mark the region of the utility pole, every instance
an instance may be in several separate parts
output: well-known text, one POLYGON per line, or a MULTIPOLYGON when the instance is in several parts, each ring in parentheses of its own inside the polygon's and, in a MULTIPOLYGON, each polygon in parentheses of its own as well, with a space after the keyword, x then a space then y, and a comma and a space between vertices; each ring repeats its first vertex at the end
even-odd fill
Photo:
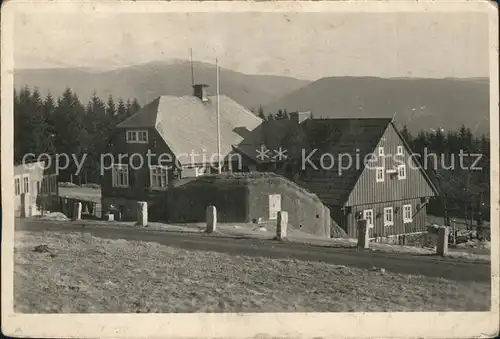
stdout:
POLYGON ((220 175, 221 171, 221 161, 220 156, 221 158, 220 141, 220 122, 219 101, 219 72, 218 59, 216 59, 216 85, 217 89, 216 102, 217 125, 217 146, 218 158, 218 172, 220 175))
POLYGON ((193 63, 192 52, 192 48, 189 49, 190 57, 190 61, 191 75, 192 85, 193 87, 195 83, 194 82, 194 70, 193 63))

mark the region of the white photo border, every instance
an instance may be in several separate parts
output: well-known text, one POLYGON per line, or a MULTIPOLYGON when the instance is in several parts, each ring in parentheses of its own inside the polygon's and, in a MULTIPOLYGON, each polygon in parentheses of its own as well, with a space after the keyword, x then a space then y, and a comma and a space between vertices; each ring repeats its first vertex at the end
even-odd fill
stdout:
POLYGON ((498 10, 494 2, 480 1, 464 1, 444 2, 426 1, 412 2, 400 1, 302 2, 298 1, 268 2, 222 1, 208 2, 118 2, 70 2, 54 1, 46 2, 33 0, 29 1, 10 1, 3 3, 1 14, 1 113, 2 197, 2 330, 4 335, 20 337, 55 338, 97 337, 101 338, 166 337, 209 337, 213 338, 284 337, 304 338, 309 337, 430 337, 463 338, 494 335, 498 332, 499 312, 499 233, 498 229, 499 211, 499 175, 498 42, 498 10), (82 13, 127 12, 245 12, 249 11, 276 12, 303 11, 308 12, 420 12, 424 11, 445 12, 478 11, 488 15, 490 31, 490 113, 491 167, 491 262, 492 272, 491 297, 492 307, 490 312, 417 312, 383 313, 276 313, 212 314, 199 313, 187 314, 21 314, 13 312, 13 248, 14 240, 13 169, 13 47, 13 25, 15 12, 32 12, 42 15, 46 12, 78 12, 82 13))

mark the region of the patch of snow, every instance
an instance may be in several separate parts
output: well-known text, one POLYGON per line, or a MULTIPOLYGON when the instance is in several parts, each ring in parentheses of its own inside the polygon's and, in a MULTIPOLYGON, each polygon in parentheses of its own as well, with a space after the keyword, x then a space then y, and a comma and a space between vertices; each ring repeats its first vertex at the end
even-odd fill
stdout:
POLYGON ((68 221, 69 219, 67 216, 62 213, 58 212, 51 212, 53 213, 48 213, 37 217, 41 220, 45 220, 64 221, 68 221))

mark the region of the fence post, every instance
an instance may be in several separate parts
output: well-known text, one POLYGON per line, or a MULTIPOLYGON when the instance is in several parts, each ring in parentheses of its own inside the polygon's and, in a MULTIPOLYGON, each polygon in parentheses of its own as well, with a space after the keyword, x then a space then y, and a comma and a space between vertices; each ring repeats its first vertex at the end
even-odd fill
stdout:
POLYGON ((357 247, 365 249, 369 248, 369 228, 367 224, 367 221, 363 219, 359 220, 358 220, 357 224, 358 228, 358 242, 357 247))
POLYGON ((82 208, 82 203, 80 202, 75 202, 73 205, 73 210, 72 219, 73 221, 80 220, 81 220, 82 208))
POLYGON ((438 240, 436 250, 437 250, 437 254, 441 256, 446 256, 448 252, 448 244, 449 228, 445 226, 438 229, 438 240))
POLYGON ((148 217, 147 202, 138 202, 137 211, 137 225, 140 226, 146 226, 148 223, 148 217))
POLYGON ((212 233, 216 230, 217 222, 217 211, 216 207, 211 205, 207 207, 206 212, 206 232, 208 233, 212 233))
POLYGON ((23 193, 21 196, 21 209, 22 207, 21 213, 21 217, 26 218, 30 216, 30 206, 31 202, 30 195, 29 193, 23 193))
POLYGON ((287 237, 288 216, 288 213, 284 211, 279 211, 277 215, 277 225, 276 232, 277 232, 276 236, 278 240, 281 240, 287 237))
POLYGON ((455 220, 453 218, 452 222, 453 230, 453 244, 456 245, 457 243, 457 233, 455 220))

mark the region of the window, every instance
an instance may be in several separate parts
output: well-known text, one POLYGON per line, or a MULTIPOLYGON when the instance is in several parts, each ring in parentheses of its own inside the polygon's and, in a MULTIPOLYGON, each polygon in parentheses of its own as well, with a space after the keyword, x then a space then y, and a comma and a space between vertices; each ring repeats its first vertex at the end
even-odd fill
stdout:
POLYGON ((378 149, 378 153, 379 157, 383 157, 384 155, 384 149, 383 147, 379 147, 378 149))
POLYGON ((168 172, 167 167, 159 166, 152 166, 150 170, 150 186, 153 188, 163 188, 167 187, 168 179, 168 172))
POLYGON ((20 178, 18 177, 16 177, 14 181, 15 183, 15 196, 20 195, 21 191, 20 178))
POLYGON ((390 226, 394 225, 393 216, 393 207, 386 207, 388 208, 384 208, 384 226, 390 226))
POLYGON ((129 178, 128 165, 122 164, 114 164, 112 170, 112 186, 115 187, 128 187, 129 185, 129 178))
POLYGON ((376 169, 376 182, 383 182, 384 180, 384 169, 383 167, 379 167, 377 168, 376 169))
POLYGON ((148 136, 147 131, 139 131, 138 134, 138 140, 141 142, 148 142, 148 136))
POLYGON ((403 146, 397 146, 397 155, 404 155, 403 146))
POLYGON ((371 228, 373 228, 374 225, 373 220, 373 210, 371 209, 369 210, 364 210, 363 213, 363 219, 367 221, 367 226, 371 228))
POLYGON ((24 175, 23 178, 23 183, 24 193, 29 193, 29 177, 28 175, 24 175))
POLYGON ((405 165, 399 165, 398 168, 398 178, 399 180, 404 179, 406 179, 406 169, 405 165))
POLYGON ((54 175, 50 178, 52 178, 52 189, 51 191, 55 193, 58 191, 57 179, 57 175, 54 175))
POLYGON ((147 143, 148 141, 148 132, 144 130, 138 130, 136 131, 127 131, 126 135, 126 139, 128 143, 147 143))
POLYGON ((412 221, 412 206, 410 205, 403 205, 403 222, 406 223, 411 223, 412 221))

